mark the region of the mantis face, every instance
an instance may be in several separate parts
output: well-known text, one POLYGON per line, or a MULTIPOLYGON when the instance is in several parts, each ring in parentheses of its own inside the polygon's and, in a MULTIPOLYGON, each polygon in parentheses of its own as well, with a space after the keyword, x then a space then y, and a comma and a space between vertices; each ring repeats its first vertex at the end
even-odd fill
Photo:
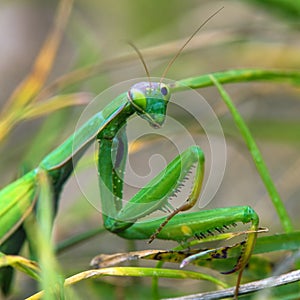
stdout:
POLYGON ((147 120, 152 127, 157 128, 161 127, 165 120, 166 112, 167 105, 171 95, 168 86, 163 83, 155 82, 141 82, 132 86, 128 92, 128 99, 131 104, 138 115, 147 120))

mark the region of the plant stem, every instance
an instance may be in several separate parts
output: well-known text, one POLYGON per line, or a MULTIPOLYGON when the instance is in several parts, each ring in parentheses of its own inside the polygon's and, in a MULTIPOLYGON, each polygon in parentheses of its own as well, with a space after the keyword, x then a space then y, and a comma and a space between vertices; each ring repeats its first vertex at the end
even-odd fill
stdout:
POLYGON ((217 80, 213 75, 210 75, 211 80, 217 88, 220 94, 232 115, 236 125, 242 135, 249 150, 251 154, 257 169, 273 203, 285 232, 293 232, 293 226, 290 218, 285 207, 277 190, 273 182, 269 172, 265 163, 262 157, 261 153, 254 140, 251 133, 248 128, 243 119, 234 105, 230 97, 217 80))

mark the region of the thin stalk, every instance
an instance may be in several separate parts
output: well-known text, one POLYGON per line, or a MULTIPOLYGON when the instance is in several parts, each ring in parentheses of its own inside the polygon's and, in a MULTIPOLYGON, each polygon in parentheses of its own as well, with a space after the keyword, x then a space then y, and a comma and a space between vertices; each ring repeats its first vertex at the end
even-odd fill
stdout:
POLYGON ((282 200, 274 184, 267 167, 263 159, 260 151, 253 138, 251 133, 248 128, 243 119, 234 105, 230 97, 217 80, 212 74, 210 78, 214 84, 217 88, 220 94, 232 115, 236 125, 242 135, 249 150, 251 154, 259 174, 267 190, 275 208, 285 232, 293 232, 293 227, 292 222, 290 218, 282 200))

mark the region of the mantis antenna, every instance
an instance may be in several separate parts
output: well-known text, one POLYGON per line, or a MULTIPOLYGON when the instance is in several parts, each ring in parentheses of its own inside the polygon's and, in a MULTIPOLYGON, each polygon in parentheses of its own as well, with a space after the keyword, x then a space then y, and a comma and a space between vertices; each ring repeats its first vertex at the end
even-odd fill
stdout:
POLYGON ((138 48, 130 41, 128 41, 128 43, 135 51, 139 57, 143 65, 145 71, 148 78, 149 84, 151 88, 151 86, 150 73, 145 61, 142 55, 142 54, 138 48))
POLYGON ((160 84, 162 81, 166 76, 167 72, 168 72, 175 61, 179 56, 187 45, 200 30, 202 28, 216 15, 225 7, 223 6, 207 18, 192 34, 187 40, 181 47, 177 52, 174 57, 170 60, 161 77, 160 84))
MULTIPOLYGON (((193 33, 181 47, 177 52, 174 57, 170 60, 161 77, 160 82, 161 83, 164 78, 165 78, 167 73, 175 61, 179 56, 187 45, 200 30, 216 15, 223 9, 224 9, 224 6, 223 6, 207 18, 193 33)), ((150 73, 146 63, 140 51, 131 41, 127 41, 127 42, 135 51, 139 57, 142 63, 148 79, 150 87, 151 87, 150 73)))

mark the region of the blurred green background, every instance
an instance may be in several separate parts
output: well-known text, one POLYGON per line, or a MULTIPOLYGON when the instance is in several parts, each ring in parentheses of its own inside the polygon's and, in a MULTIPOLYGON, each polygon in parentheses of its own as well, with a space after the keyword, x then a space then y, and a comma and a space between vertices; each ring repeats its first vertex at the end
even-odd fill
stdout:
MULTIPOLYGON (((49 84, 59 77, 81 67, 100 63, 111 59, 104 71, 59 90, 55 93, 82 91, 97 94, 114 84, 124 80, 145 76, 141 63, 126 41, 130 40, 141 50, 153 76, 160 76, 171 57, 193 31, 211 14, 224 5, 223 10, 209 22, 193 40, 171 68, 167 77, 177 80, 219 70, 238 68, 267 68, 300 69, 300 1, 188 1, 174 0, 170 1, 146 0, 134 1, 124 0, 114 1, 76 0, 52 71, 47 82, 49 84), (115 58, 125 56, 121 64, 113 63, 115 58)), ((300 123, 299 89, 286 84, 262 83, 244 83, 226 86, 250 128, 260 148, 278 189, 294 222, 295 227, 299 229, 300 123)), ((58 1, 1 1, 0 5, 0 105, 3 105, 16 86, 28 73, 53 21, 58 1)), ((200 92, 215 110, 222 124, 227 143, 227 167, 223 182, 216 196, 206 208, 239 205, 251 205, 261 217, 261 225, 269 228, 271 233, 282 231, 278 218, 246 148, 227 111, 214 88, 204 88, 200 92)), ((33 168, 48 153, 72 133, 83 107, 72 107, 52 114, 47 118, 40 118, 21 123, 13 130, 0 147, 1 187, 14 180, 23 169, 33 168)), ((100 215, 81 194, 75 180, 71 179, 65 187, 56 221, 55 238, 58 242, 76 234, 102 225, 100 215)), ((87 268, 91 258, 97 254, 127 251, 130 246, 123 240, 108 232, 59 255, 59 260, 66 274, 71 274, 87 268)), ((134 289, 130 291, 131 279, 107 278, 102 285, 92 282, 81 283, 76 287, 79 297, 93 299, 124 298, 124 289, 128 286, 130 299, 138 299, 140 294, 134 289)), ((15 300, 31 294, 34 288, 28 278, 18 274, 18 283, 14 288, 15 300)), ((189 293, 199 291, 199 283, 182 283, 189 293)), ((183 288, 176 282, 162 281, 162 286, 174 290, 183 288)), ((170 248, 173 244, 156 241, 155 248, 170 248)), ((143 249, 149 247, 145 242, 138 242, 136 248, 143 249)), ((150 148, 162 147, 156 140, 150 148)), ((147 153, 148 145, 137 152, 147 153)))

